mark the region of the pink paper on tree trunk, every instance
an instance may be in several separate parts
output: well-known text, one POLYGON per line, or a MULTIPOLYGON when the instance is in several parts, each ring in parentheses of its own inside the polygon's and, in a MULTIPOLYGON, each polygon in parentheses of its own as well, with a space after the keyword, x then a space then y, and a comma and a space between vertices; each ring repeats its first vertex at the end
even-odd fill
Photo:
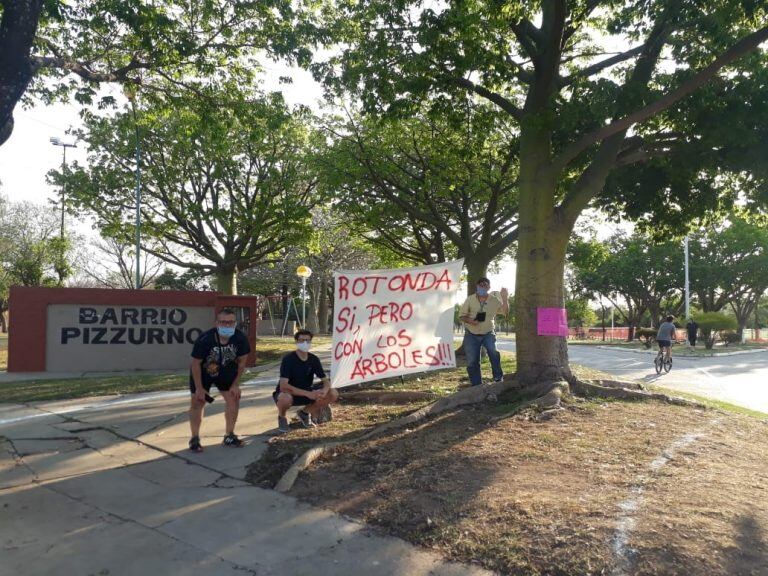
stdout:
POLYGON ((541 336, 559 336, 568 337, 567 312, 565 308, 537 308, 537 334, 541 336))

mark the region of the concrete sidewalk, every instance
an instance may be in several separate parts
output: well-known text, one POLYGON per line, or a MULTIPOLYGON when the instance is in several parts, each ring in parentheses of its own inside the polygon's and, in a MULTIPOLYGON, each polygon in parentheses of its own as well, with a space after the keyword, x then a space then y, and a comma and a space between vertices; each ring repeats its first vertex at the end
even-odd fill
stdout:
POLYGON ((224 430, 223 401, 219 398, 207 408, 203 429, 204 453, 194 455, 187 450, 189 431, 187 421, 188 392, 168 392, 131 397, 84 399, 40 404, 0 406, 0 540, 2 547, 1 576, 78 575, 313 575, 472 575, 489 574, 477 567, 456 564, 395 538, 380 535, 366 526, 244 482, 247 466, 263 453, 277 421, 271 395, 277 377, 274 370, 245 384, 238 433, 250 442, 244 449, 223 448, 220 443, 224 430))

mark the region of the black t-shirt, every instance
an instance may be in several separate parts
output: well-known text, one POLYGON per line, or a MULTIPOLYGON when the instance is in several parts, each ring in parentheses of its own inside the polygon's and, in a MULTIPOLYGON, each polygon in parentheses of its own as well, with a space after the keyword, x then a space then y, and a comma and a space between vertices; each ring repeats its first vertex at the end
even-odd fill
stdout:
MULTIPOLYGON (((249 354, 251 350, 247 337, 241 331, 236 330, 234 335, 230 337, 226 345, 222 345, 217 330, 214 328, 201 334, 194 344, 191 356, 202 360, 202 383, 205 388, 210 388, 211 384, 231 385, 235 379, 238 369, 237 358, 249 354)), ((189 382, 193 384, 191 373, 189 382)))
MULTIPOLYGON (((321 364, 320 360, 316 355, 309 353, 306 361, 303 361, 296 352, 292 352, 283 357, 280 368, 280 378, 287 378, 289 385, 309 391, 312 390, 312 386, 315 376, 322 379, 326 376, 321 364)), ((275 390, 280 391, 279 382, 275 390)))

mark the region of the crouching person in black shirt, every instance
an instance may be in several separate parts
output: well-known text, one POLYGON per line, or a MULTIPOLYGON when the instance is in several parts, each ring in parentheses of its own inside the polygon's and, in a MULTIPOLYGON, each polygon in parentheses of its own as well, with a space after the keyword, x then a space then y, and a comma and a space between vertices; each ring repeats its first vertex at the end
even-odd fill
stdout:
POLYGON ((286 355, 282 360, 278 385, 273 395, 278 411, 278 428, 281 433, 287 433, 289 429, 286 413, 291 406, 298 405, 307 407, 297 412, 303 426, 308 428, 329 420, 332 414, 330 404, 338 401, 338 392, 331 388, 330 381, 326 375, 317 356, 309 352, 313 335, 309 330, 299 330, 294 334, 297 350, 286 355), (315 376, 322 380, 322 387, 313 386, 315 376))
POLYGON ((247 337, 244 333, 236 329, 236 315, 232 309, 224 308, 217 314, 216 327, 201 334, 193 346, 190 374, 190 390, 192 394, 190 410, 190 424, 192 437, 189 443, 190 451, 199 452, 203 451, 199 435, 206 401, 212 402, 213 398, 208 394, 214 383, 225 401, 225 412, 226 432, 223 442, 224 446, 239 447, 244 443, 233 433, 238 416, 241 393, 239 386, 239 380, 246 366, 247 356, 251 350, 247 337))

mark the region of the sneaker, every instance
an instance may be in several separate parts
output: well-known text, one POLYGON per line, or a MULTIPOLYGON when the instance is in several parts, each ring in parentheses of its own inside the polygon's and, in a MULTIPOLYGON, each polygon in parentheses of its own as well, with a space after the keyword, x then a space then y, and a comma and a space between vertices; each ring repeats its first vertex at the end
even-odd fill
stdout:
POLYGON ((333 413, 332 409, 330 405, 326 405, 320 409, 320 414, 313 419, 316 424, 322 424, 333 421, 333 413))
POLYGON ((282 416, 278 416, 278 429, 279 433, 284 434, 288 433, 290 431, 289 424, 287 418, 282 416))
POLYGON ((301 423, 304 428, 312 428, 316 426, 312 419, 311 415, 303 410, 298 410, 297 415, 301 423))
POLYGON ((504 377, 503 376, 499 378, 494 378, 493 381, 495 383, 499 383, 503 381, 504 377))
POLYGON ((196 436, 190 439, 189 444, 189 450, 196 453, 199 453, 203 451, 203 448, 200 442, 200 438, 196 436))
POLYGON ((234 447, 242 447, 244 444, 244 442, 238 438, 239 437, 232 432, 224 437, 223 442, 223 446, 234 447))

